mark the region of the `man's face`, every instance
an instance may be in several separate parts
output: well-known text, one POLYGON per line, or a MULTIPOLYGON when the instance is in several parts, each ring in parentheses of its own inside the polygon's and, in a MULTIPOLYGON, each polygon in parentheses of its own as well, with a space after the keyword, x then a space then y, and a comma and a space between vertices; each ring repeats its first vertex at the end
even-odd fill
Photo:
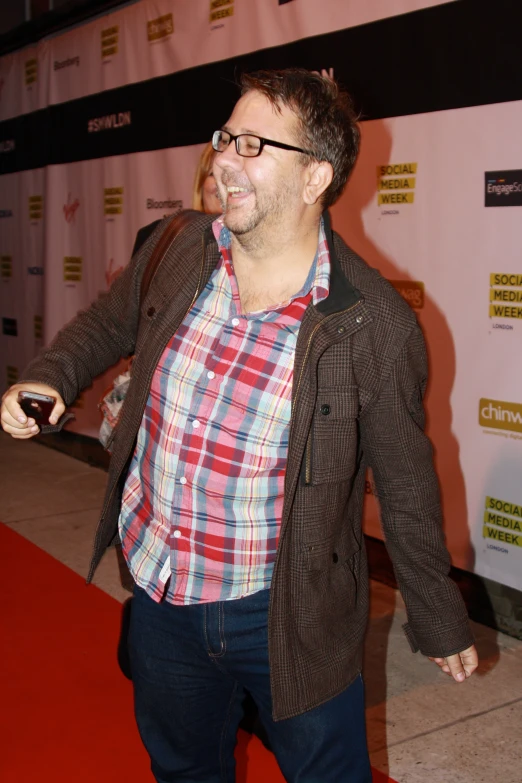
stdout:
MULTIPOLYGON (((237 155, 234 142, 223 152, 215 155, 214 170, 219 196, 225 216, 225 225, 236 235, 247 234, 255 230, 269 230, 276 225, 284 224, 285 216, 303 207, 302 195, 304 168, 298 160, 299 153, 266 145, 258 157, 248 158, 237 155)), ((297 121, 293 112, 283 106, 281 113, 277 112, 267 99, 260 93, 252 91, 243 95, 236 105, 230 118, 223 129, 235 135, 250 133, 269 139, 298 146, 294 131, 297 121)))

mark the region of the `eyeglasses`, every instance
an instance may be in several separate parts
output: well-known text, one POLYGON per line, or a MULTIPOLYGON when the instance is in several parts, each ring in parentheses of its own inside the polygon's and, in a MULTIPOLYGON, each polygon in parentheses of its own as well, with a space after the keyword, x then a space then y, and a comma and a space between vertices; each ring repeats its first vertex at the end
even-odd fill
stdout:
POLYGON ((260 155, 265 145, 268 145, 287 150, 300 152, 307 155, 316 156, 310 151, 306 150, 290 145, 276 141, 269 140, 252 134, 240 134, 235 136, 227 131, 222 130, 218 130, 214 132, 212 139, 212 147, 217 152, 224 152, 234 140, 237 154, 244 157, 256 157, 260 155))

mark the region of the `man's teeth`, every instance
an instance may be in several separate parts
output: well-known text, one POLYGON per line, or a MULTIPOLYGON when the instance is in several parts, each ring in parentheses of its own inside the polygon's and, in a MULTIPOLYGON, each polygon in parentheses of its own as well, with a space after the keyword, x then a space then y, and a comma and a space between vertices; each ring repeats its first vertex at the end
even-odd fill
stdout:
POLYGON ((247 188, 242 188, 235 186, 228 186, 227 188, 227 192, 230 193, 234 193, 247 192, 247 188))

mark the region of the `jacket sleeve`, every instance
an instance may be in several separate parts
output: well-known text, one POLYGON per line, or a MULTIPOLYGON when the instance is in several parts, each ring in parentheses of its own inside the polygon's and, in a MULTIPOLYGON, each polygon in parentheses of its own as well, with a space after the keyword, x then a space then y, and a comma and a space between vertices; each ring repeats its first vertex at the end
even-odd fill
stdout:
POLYGON ((47 384, 59 392, 66 405, 70 405, 84 388, 90 385, 95 377, 124 357, 130 356, 134 351, 139 319, 140 295, 140 284, 143 273, 149 259, 158 234, 156 230, 114 282, 111 288, 60 330, 53 340, 25 369, 18 382, 39 382, 47 384))
POLYGON ((378 396, 360 421, 362 447, 373 473, 380 506, 386 545, 392 561, 399 588, 406 604, 408 621, 404 628, 412 649, 434 657, 444 657, 461 651, 473 644, 466 608, 456 585, 449 576, 450 558, 444 539, 438 483, 433 464, 432 446, 424 431, 425 417, 422 400, 427 380, 427 361, 424 341, 420 328, 415 324, 395 361, 389 378, 383 384, 378 396))

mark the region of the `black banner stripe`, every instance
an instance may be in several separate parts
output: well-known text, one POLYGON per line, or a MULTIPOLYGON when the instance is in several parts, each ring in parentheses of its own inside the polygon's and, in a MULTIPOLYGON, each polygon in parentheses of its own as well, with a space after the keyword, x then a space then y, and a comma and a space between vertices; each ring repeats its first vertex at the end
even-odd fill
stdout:
POLYGON ((179 72, 49 107, 45 110, 0 123, 0 174, 48 165, 202 143, 209 139, 213 130, 225 122, 239 94, 235 83, 239 72, 265 68, 303 67, 312 70, 333 69, 334 75, 352 94, 364 120, 467 107, 522 99, 522 58, 519 40, 522 23, 522 4, 499 0, 494 3, 458 1, 273 48, 179 72))

